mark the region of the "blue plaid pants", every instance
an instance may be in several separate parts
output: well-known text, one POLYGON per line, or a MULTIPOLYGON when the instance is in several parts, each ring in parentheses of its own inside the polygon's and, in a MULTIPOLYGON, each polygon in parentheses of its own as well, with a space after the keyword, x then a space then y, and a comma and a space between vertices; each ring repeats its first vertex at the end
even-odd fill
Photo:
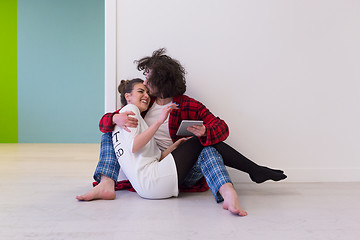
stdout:
MULTIPOLYGON (((204 147, 198 158, 198 159, 184 181, 182 185, 189 187, 193 186, 204 176, 209 187, 215 199, 218 203, 223 201, 223 199, 219 192, 218 192, 221 186, 226 183, 232 183, 229 175, 226 169, 222 158, 215 148, 208 146, 210 147, 204 147)), ((100 154, 99 161, 95 171, 94 176, 95 181, 100 182, 101 178, 101 175, 106 175, 105 176, 117 181, 120 169, 120 166, 116 157, 115 152, 113 147, 112 136, 111 132, 102 135, 101 141, 100 154)))
POLYGON ((99 183, 101 179, 101 175, 103 175, 112 179, 116 182, 117 181, 120 170, 120 166, 116 157, 115 152, 113 145, 112 138, 112 134, 113 133, 110 132, 103 134, 101 139, 100 154, 99 161, 94 174, 93 178, 99 183))
POLYGON ((183 183, 184 186, 191 186, 195 184, 202 176, 204 176, 209 187, 218 204, 224 200, 219 192, 221 186, 226 183, 232 183, 232 182, 225 166, 222 157, 214 147, 208 146, 209 147, 204 147, 192 169, 188 174, 186 178, 183 183))

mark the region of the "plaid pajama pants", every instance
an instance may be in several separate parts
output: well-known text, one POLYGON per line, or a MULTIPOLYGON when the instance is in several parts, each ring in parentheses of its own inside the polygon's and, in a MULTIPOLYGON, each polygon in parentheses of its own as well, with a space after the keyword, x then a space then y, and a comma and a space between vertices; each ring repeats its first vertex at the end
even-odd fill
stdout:
MULTIPOLYGON (((221 156, 214 147, 204 147, 192 169, 188 174, 186 178, 183 183, 183 185, 189 187, 193 186, 204 176, 209 187, 213 195, 218 203, 223 201, 223 199, 219 192, 218 192, 221 186, 226 183, 232 183, 229 175, 226 169, 221 156)), ((100 182, 101 178, 101 175, 106 175, 105 176, 117 181, 120 169, 120 166, 116 157, 113 145, 112 139, 111 132, 102 135, 99 161, 95 171, 94 176, 95 181, 100 182)))
POLYGON ((208 146, 209 147, 204 147, 192 169, 188 174, 183 184, 183 185, 187 186, 191 186, 195 184, 202 176, 204 176, 209 187, 218 204, 224 200, 219 192, 221 186, 226 183, 232 183, 232 182, 225 166, 221 155, 217 151, 214 147, 208 146))
POLYGON ((99 183, 101 179, 101 175, 104 175, 112 179, 116 182, 117 181, 120 169, 120 166, 116 157, 115 152, 113 145, 112 138, 112 134, 113 133, 109 132, 102 135, 101 141, 100 154, 99 161, 97 166, 93 177, 95 181, 99 183))

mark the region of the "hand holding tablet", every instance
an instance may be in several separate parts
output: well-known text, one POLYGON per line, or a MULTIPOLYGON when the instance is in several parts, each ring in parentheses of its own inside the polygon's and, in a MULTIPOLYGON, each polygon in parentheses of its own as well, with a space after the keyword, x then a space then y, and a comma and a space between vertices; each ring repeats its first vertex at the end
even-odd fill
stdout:
POLYGON ((194 134, 188 131, 187 128, 194 125, 202 126, 203 125, 203 121, 201 120, 183 120, 181 123, 177 132, 176 135, 181 136, 193 136, 194 134))

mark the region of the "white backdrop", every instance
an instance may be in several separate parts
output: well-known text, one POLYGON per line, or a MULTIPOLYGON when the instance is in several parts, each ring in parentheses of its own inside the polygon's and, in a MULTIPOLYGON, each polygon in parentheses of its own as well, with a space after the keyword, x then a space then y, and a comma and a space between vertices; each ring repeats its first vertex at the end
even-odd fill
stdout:
MULTIPOLYGON (((225 141, 259 164, 284 169, 288 175, 288 181, 360 181, 360 43, 360 1, 346 0, 200 0, 184 0, 180 1, 160 0, 106 0, 107 18, 107 52, 111 54, 116 51, 116 63, 107 56, 107 95, 109 99, 105 110, 112 111, 115 106, 114 101, 115 77, 108 77, 116 71, 116 79, 143 77, 137 70, 133 61, 150 54, 160 47, 168 48, 168 55, 179 60, 187 70, 187 90, 186 94, 202 102, 214 113, 226 121, 230 128, 230 137, 225 141), (116 30, 116 45, 113 35, 116 30)), ((233 178, 239 181, 248 181, 248 176, 231 170, 233 178)))

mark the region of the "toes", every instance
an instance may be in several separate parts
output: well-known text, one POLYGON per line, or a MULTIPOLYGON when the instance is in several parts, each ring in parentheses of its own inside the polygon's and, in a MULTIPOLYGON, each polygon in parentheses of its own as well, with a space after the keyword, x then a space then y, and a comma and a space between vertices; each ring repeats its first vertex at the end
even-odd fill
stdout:
POLYGON ((238 215, 241 216, 247 216, 248 215, 246 211, 243 210, 239 212, 238 215))
POLYGON ((81 196, 75 197, 80 201, 88 201, 92 200, 90 196, 86 194, 81 196))
POLYGON ((81 196, 76 196, 76 199, 80 201, 82 201, 83 200, 81 196))
POLYGON ((238 209, 232 208, 234 209, 229 209, 230 212, 237 215, 241 215, 240 214, 241 211, 238 209))

